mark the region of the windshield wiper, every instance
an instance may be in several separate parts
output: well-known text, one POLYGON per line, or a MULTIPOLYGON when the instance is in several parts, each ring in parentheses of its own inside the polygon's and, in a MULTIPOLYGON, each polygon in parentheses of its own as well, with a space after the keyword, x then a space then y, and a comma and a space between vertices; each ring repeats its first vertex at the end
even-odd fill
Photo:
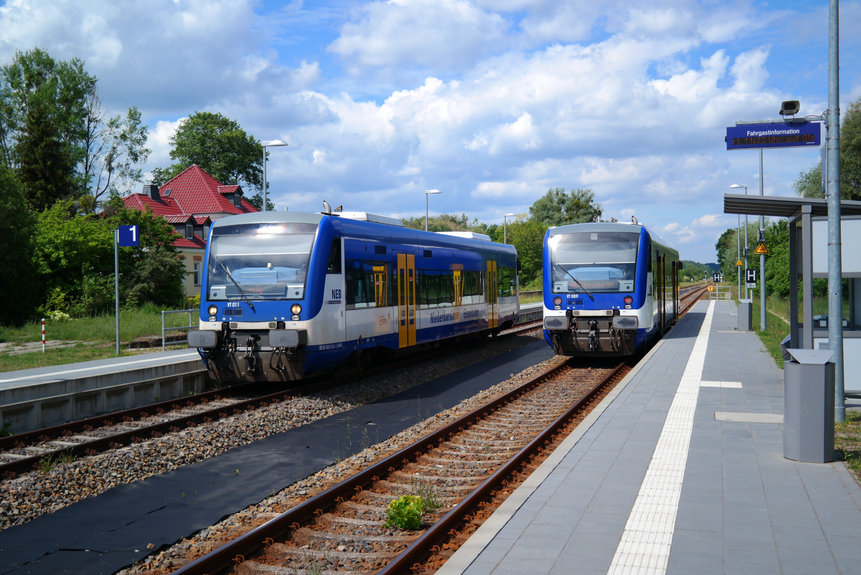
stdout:
POLYGON ((248 304, 252 311, 256 313, 254 306, 251 302, 247 297, 244 290, 240 286, 233 277, 229 271, 217 256, 213 256, 213 258, 222 268, 225 272, 227 276, 238 290, 240 295, 244 301, 248 304))
POLYGON ((556 266, 560 268, 563 272, 576 282, 587 296, 594 302, 594 298, 590 292, 572 275, 561 265, 556 262, 553 262, 556 266))

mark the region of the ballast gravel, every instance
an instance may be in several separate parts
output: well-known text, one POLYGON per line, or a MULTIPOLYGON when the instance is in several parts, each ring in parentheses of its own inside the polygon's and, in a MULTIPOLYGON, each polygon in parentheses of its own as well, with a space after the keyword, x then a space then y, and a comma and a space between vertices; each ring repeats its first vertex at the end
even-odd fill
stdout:
MULTIPOLYGON (((212 457, 231 449, 391 395, 467 366, 526 345, 541 335, 540 330, 526 335, 490 341, 480 347, 464 351, 444 359, 422 362, 413 367, 381 376, 362 378, 352 384, 285 401, 126 447, 67 462, 58 461, 48 472, 32 472, 0 482, 0 530, 25 523, 43 514, 56 511, 75 502, 97 495, 115 486, 137 481, 212 457)), ((386 450, 387 441, 346 460, 367 461, 376 460, 378 450, 386 450)), ((327 473, 336 473, 325 470, 312 477, 306 491, 320 485, 327 473)))

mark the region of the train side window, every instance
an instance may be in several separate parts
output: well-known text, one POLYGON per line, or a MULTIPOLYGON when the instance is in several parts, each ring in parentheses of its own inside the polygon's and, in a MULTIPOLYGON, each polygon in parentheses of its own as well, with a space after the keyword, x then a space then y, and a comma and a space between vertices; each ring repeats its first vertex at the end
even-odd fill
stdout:
POLYGON ((332 242, 328 259, 327 274, 342 274, 341 261, 341 238, 335 238, 332 242))

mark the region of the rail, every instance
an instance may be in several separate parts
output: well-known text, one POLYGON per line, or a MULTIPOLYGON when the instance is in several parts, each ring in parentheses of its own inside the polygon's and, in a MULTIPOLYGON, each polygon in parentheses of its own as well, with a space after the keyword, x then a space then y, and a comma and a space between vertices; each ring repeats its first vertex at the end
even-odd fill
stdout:
MULTIPOLYGON (((173 330, 182 330, 193 329, 199 326, 192 324, 192 313, 199 313, 199 309, 188 309, 186 310, 179 310, 163 311, 161 312, 162 334, 162 350, 165 351, 166 347, 166 332, 173 330), (165 325, 165 316, 168 314, 177 314, 180 313, 188 313, 189 320, 188 318, 189 326, 167 327, 165 325)), ((171 344, 180 344, 187 343, 187 339, 183 340, 172 341, 171 344)))

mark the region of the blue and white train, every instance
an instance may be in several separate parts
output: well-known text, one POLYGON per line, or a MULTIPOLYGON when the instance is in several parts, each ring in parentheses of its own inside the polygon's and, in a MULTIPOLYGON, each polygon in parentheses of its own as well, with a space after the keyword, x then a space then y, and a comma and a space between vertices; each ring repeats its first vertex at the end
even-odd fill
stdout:
POLYGON ((643 350, 672 326, 679 316, 679 272, 682 267, 677 251, 662 242, 660 238, 633 219, 633 224, 613 223, 583 223, 550 228, 545 235, 543 261, 544 337, 558 355, 573 356, 628 356, 643 350))
POLYGON ((490 242, 489 236, 467 232, 431 233, 405 228, 398 219, 359 212, 340 212, 313 214, 290 212, 263 212, 228 217, 213 222, 207 248, 201 293, 200 329, 189 332, 189 345, 198 349, 212 377, 227 383, 254 381, 289 381, 344 366, 361 367, 376 355, 394 355, 434 345, 441 340, 496 332, 515 323, 519 312, 516 250, 512 246, 490 242))

